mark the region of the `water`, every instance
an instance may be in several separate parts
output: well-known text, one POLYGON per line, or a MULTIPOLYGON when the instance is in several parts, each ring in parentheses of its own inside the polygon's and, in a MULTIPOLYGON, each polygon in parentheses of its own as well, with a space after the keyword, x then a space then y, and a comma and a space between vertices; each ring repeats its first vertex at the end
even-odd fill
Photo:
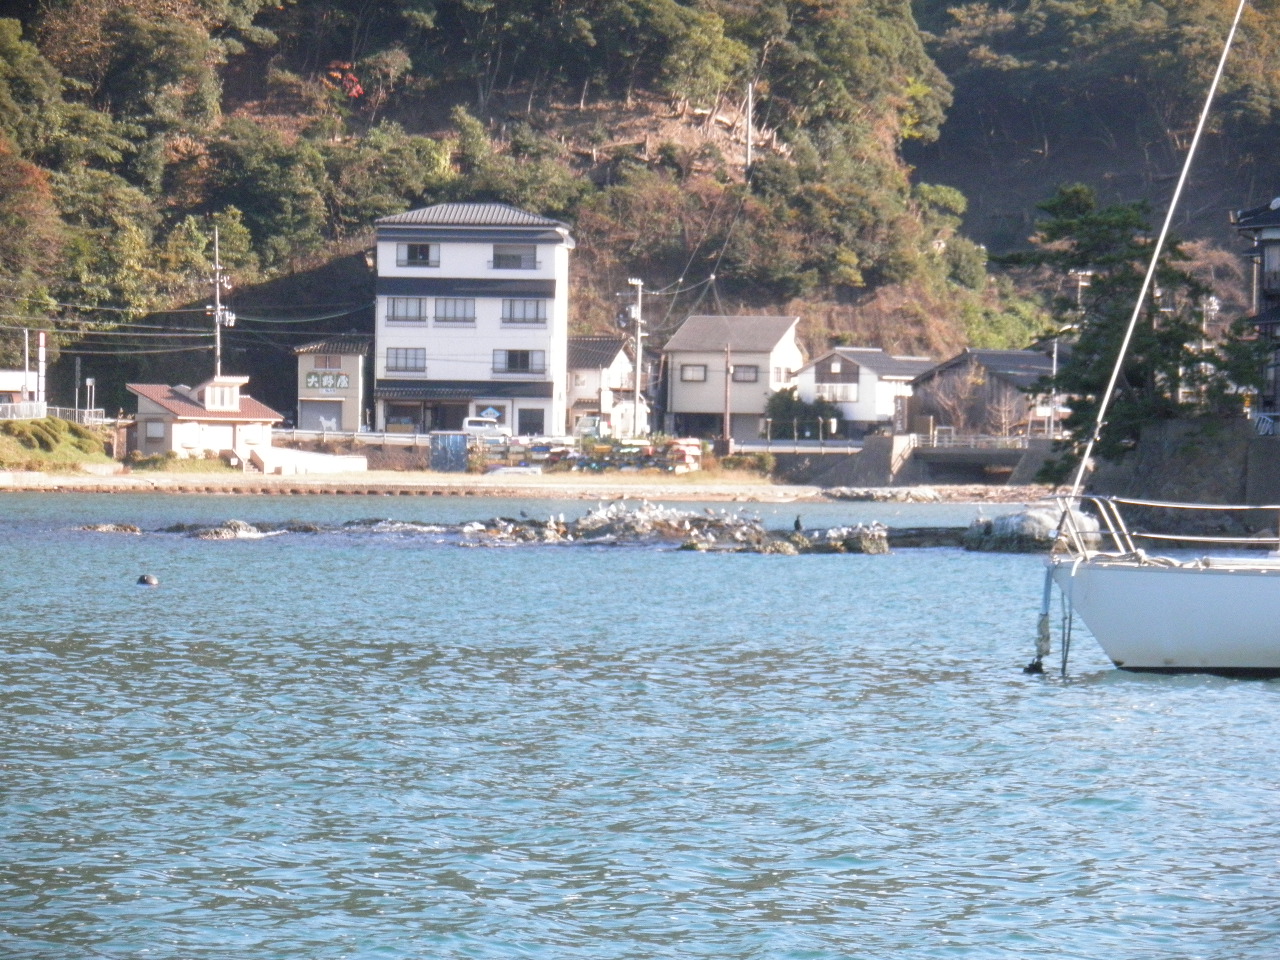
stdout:
MULTIPOLYGON (((390 518, 450 522, 525 511, 580 514, 585 504, 406 498, 235 498, 5 495, 0 501, 0 566, 6 591, 0 755, 0 957, 63 960, 98 958, 333 960, 337 958, 591 958, 1271 957, 1280 943, 1276 683, 1149 677, 1113 671, 1081 629, 1067 679, 1026 677, 1042 580, 1040 558, 908 549, 883 557, 712 555, 642 547, 463 548, 433 533, 346 531, 213 542, 160 533, 132 536, 80 532, 83 522, 130 521, 150 530, 178 521, 390 518), (141 572, 160 577, 159 589, 133 586, 141 572)), ((974 507, 839 504, 799 507, 807 524, 966 522, 974 507)), ((762 508, 779 528, 794 520, 794 505, 762 508)))

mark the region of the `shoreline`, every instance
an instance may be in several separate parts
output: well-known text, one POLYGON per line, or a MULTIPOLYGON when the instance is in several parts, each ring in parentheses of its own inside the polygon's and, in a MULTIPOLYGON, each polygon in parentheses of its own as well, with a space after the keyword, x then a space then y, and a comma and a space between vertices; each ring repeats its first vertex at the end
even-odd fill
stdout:
POLYGON ((878 500, 912 502, 974 502, 1007 503, 1035 502, 1053 494, 1051 488, 1040 486, 937 485, 850 490, 773 483, 764 478, 711 476, 694 473, 668 477, 635 474, 582 476, 561 474, 512 476, 378 471, 348 474, 283 476, 146 472, 109 475, 0 471, 0 493, 160 493, 225 496, 267 495, 432 496, 532 499, 609 500, 626 499, 782 503, 851 500, 878 500))

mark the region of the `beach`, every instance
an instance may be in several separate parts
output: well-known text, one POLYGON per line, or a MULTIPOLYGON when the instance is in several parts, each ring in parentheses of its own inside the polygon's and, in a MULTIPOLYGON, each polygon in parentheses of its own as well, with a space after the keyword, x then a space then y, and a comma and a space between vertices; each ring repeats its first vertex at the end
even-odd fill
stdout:
POLYGON ((781 503, 843 499, 896 500, 907 502, 1032 502, 1052 495, 1052 488, 1040 486, 943 485, 916 487, 849 489, 775 483, 764 477, 745 473, 691 473, 676 475, 633 473, 472 474, 407 471, 375 471, 341 474, 279 475, 145 471, 104 475, 81 473, 45 473, 26 471, 0 471, 0 492, 138 493, 143 492, 225 495, 353 495, 456 496, 601 500, 628 499, 781 503))

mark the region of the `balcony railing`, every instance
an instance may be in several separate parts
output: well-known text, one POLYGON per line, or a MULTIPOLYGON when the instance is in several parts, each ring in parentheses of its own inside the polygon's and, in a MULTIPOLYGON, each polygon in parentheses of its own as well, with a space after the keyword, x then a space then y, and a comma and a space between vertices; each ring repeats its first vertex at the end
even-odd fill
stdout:
POLYGON ((544 376, 547 372, 546 364, 539 366, 516 367, 506 366, 493 366, 492 371, 495 374, 511 375, 509 374, 535 376, 544 376))
POLYGON ((509 254, 496 254, 493 260, 489 262, 489 267, 493 269, 516 270, 532 270, 541 268, 541 262, 531 255, 509 254))

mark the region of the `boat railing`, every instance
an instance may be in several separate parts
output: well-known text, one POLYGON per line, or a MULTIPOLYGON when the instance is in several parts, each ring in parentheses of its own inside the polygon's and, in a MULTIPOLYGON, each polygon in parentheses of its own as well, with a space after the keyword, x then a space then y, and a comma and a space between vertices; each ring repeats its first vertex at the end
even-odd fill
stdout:
POLYGON ((1280 552, 1280 505, 1233 505, 1177 502, 1106 496, 1058 497, 1058 502, 1063 511, 1060 532, 1072 552, 1080 556, 1089 556, 1101 552, 1114 552, 1122 555, 1139 553, 1141 544, 1206 544, 1224 548, 1265 548, 1280 552), (1148 529, 1150 517, 1168 516, 1177 511, 1183 516, 1197 512, 1204 516, 1223 513, 1239 515, 1240 533, 1208 533, 1176 528, 1186 520, 1170 520, 1167 530, 1148 529), (1125 518, 1122 508, 1132 508, 1141 512, 1141 529, 1125 518), (1275 519, 1251 522, 1252 532, 1248 532, 1246 515, 1267 518, 1268 514, 1275 519), (1085 519, 1089 515, 1096 519, 1099 530, 1091 530, 1085 519))

